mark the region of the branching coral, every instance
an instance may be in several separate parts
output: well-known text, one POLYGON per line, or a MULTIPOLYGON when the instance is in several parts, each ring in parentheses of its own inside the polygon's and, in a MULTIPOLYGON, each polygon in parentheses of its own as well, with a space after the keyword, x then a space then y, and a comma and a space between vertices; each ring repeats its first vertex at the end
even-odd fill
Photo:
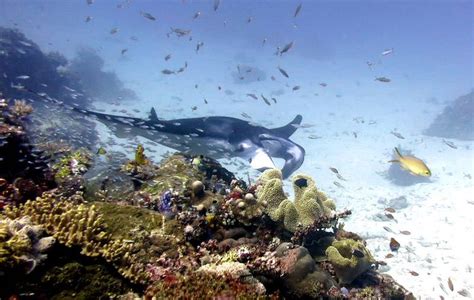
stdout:
POLYGON ((12 218, 30 215, 32 222, 45 226, 46 230, 56 238, 61 243, 67 246, 81 246, 83 254, 90 256, 96 256, 100 255, 100 249, 107 243, 108 238, 102 225, 102 218, 97 213, 94 206, 77 205, 67 201, 59 201, 49 194, 44 194, 42 198, 38 198, 34 201, 28 201, 24 204, 17 207, 7 207, 5 214, 12 218))
POLYGON ((24 117, 28 115, 33 112, 33 107, 30 105, 24 100, 14 100, 14 104, 10 107, 10 112, 15 118, 19 118, 24 117))
POLYGON ((329 260, 334 267, 337 277, 341 283, 350 283, 359 276, 359 275, 368 270, 375 261, 371 254, 365 246, 363 242, 350 239, 335 240, 326 250, 326 254, 329 260))
POLYGON ((265 171, 259 179, 260 185, 257 190, 257 194, 259 201, 267 206, 265 211, 273 221, 278 221, 283 222, 285 228, 292 232, 296 231, 298 225, 307 226, 312 224, 320 218, 330 216, 334 213, 335 206, 334 202, 323 193, 317 190, 315 183, 309 176, 303 175, 298 175, 293 177, 292 181, 295 194, 295 200, 293 202, 287 198, 283 190, 282 175, 280 170, 273 169, 265 171))

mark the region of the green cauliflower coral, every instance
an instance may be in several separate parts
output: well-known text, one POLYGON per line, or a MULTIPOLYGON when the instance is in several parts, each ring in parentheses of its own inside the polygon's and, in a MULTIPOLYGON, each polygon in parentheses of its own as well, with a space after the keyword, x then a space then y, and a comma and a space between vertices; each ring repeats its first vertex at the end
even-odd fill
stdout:
POLYGON ((340 283, 350 283, 356 279, 360 275, 369 269, 375 262, 374 258, 365 246, 363 242, 351 239, 335 240, 326 250, 326 255, 333 266, 340 283))
POLYGON ((300 174, 293 177, 292 181, 295 194, 295 198, 294 202, 288 199, 284 192, 281 171, 276 169, 272 169, 264 172, 259 179, 260 186, 257 191, 258 198, 266 207, 265 211, 273 221, 279 222, 283 222, 285 228, 292 232, 296 231, 298 225, 307 226, 312 224, 321 217, 330 217, 335 209, 335 203, 323 193, 317 190, 314 180, 309 176, 300 174))

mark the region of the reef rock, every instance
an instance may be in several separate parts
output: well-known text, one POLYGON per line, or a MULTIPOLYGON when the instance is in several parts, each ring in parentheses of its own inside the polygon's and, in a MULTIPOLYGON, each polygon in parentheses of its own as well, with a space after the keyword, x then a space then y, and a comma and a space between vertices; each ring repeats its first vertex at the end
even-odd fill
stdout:
POLYGON ((444 109, 442 113, 438 115, 430 126, 424 132, 426 135, 465 140, 474 140, 474 91, 473 91, 456 99, 444 109))
POLYGON ((276 250, 276 255, 280 260, 280 267, 284 278, 284 282, 288 289, 290 294, 299 298, 316 298, 323 295, 323 291, 326 291, 337 285, 329 273, 319 267, 311 256, 309 252, 306 248, 299 246, 294 246, 290 243, 282 243, 276 250))

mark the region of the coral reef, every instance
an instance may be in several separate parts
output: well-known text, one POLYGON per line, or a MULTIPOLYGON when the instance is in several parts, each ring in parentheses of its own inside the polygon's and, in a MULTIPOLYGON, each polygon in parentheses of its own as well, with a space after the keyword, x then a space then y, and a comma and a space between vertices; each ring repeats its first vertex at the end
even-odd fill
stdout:
MULTIPOLYGON (((2 215, 9 221, 26 216, 58 242, 55 247, 65 257, 67 253, 76 253, 69 259, 63 258, 60 263, 46 261, 46 267, 31 272, 35 280, 20 280, 11 291, 32 290, 42 293, 39 283, 50 287, 53 281, 62 282, 68 280, 78 281, 77 289, 65 282, 63 291, 53 288, 47 294, 51 297, 67 297, 73 295, 115 295, 124 292, 128 282, 134 292, 159 299, 190 297, 266 298, 271 297, 300 298, 336 297, 368 294, 398 297, 408 293, 394 283, 384 285, 371 267, 373 260, 360 238, 355 234, 345 231, 339 221, 351 212, 335 212, 335 203, 318 190, 310 176, 298 175, 292 179, 296 203, 288 200, 283 190, 280 170, 265 171, 255 185, 249 186, 235 178, 217 163, 204 157, 195 157, 176 154, 164 159, 158 167, 147 159, 143 147, 137 147, 135 159, 127 163, 137 168, 147 166, 152 172, 130 188, 130 198, 103 197, 95 193, 90 196, 91 203, 85 202, 81 185, 60 184, 57 189, 46 192, 40 197, 17 206, 7 206, 2 215), (68 270, 84 274, 84 278, 66 274, 68 270), (89 265, 97 265, 98 272, 92 275, 89 265), (85 264, 77 261, 77 257, 86 257, 89 261, 85 264), (107 272, 114 269, 116 276, 107 272)), ((99 167, 100 173, 89 177, 81 171, 74 172, 70 170, 72 160, 82 160, 75 151, 61 158, 54 169, 68 177, 78 178, 87 187, 87 181, 97 176, 106 176, 108 168, 99 167)), ((12 261, 11 252, 3 252, 7 261, 12 261)), ((87 159, 83 166, 88 167, 90 163, 87 159)))
POLYGON ((283 190, 282 176, 280 170, 272 169, 264 172, 259 180, 261 185, 257 190, 257 195, 259 200, 267 205, 266 211, 273 221, 282 221, 286 229, 292 232, 296 231, 298 225, 306 226, 310 225, 320 218, 330 216, 335 209, 335 203, 323 193, 318 191, 314 182, 309 176, 303 175, 296 175, 292 180, 295 196, 294 203, 287 198, 283 190))
POLYGON ((33 146, 24 129, 24 118, 32 108, 22 101, 7 101, 0 97, 0 209, 7 204, 16 204, 39 196, 42 192, 55 186, 48 164, 48 158, 44 153, 33 146))
POLYGON ((196 297, 196 299, 258 299, 260 295, 258 294, 253 285, 243 283, 238 279, 225 275, 218 275, 213 273, 203 272, 193 272, 185 276, 180 275, 176 276, 168 276, 165 280, 157 281, 156 284, 148 288, 146 294, 147 298, 162 299, 186 299, 190 297, 196 297))
POLYGON ((91 154, 85 150, 81 149, 67 154, 62 156, 57 163, 56 163, 51 167, 55 173, 55 179, 58 183, 62 183, 68 180, 72 177, 84 174, 87 171, 91 164, 91 154))
POLYGON ((280 266, 282 274, 285 280, 284 283, 291 292, 289 293, 295 297, 302 298, 308 297, 313 298, 324 296, 324 293, 334 286, 338 286, 329 273, 319 267, 311 256, 309 252, 306 248, 299 246, 295 246, 290 243, 281 243, 275 251, 277 256, 280 260, 280 266))

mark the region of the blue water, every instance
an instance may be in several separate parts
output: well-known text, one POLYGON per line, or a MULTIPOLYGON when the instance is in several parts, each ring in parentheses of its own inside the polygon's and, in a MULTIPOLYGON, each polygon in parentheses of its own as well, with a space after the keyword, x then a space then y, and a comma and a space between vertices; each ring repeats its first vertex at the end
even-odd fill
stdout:
MULTIPOLYGON (((125 86, 137 94, 140 101, 119 100, 120 108, 139 117, 145 117, 152 106, 156 107, 159 116, 166 119, 216 115, 242 117, 243 113, 248 114, 252 121, 270 127, 282 126, 301 113, 307 128, 299 128, 292 139, 306 149, 306 160, 300 170, 314 177, 319 187, 337 200, 339 206, 359 209, 351 224, 364 233, 375 253, 383 233, 380 224, 373 220, 367 224, 377 206, 385 200, 405 195, 410 197, 415 212, 408 213, 399 222, 416 230, 420 225, 413 215, 422 205, 433 208, 440 204, 428 201, 448 191, 466 191, 462 199, 472 200, 473 181, 464 175, 473 173, 474 161, 471 142, 453 140, 458 146, 457 152, 446 146, 441 139, 423 135, 423 131, 444 108, 457 97, 469 93, 474 87, 473 1, 221 1, 217 11, 212 10, 214 1, 96 1, 89 6, 86 1, 28 1, 0 0, 0 26, 18 28, 45 52, 56 50, 72 60, 80 48, 92 48, 105 60, 104 70, 115 72, 125 86), (433 173, 432 181, 408 187, 400 187, 387 180, 388 161, 395 146, 405 147, 427 162, 433 173), (266 73, 266 79, 245 84, 235 82, 232 76, 238 65, 254 66, 266 73), (248 97, 247 92, 277 98, 278 103, 270 106, 248 97), (335 177, 328 167, 336 167, 347 180, 341 189, 334 185, 335 177), (167 37, 171 27, 191 30, 191 35, 179 38, 174 35, 167 37), (163 75, 161 70, 182 68, 186 61, 189 65, 181 74, 163 75), (274 55, 276 49, 294 41, 293 47, 281 56, 274 55), (290 73, 288 79, 279 74, 278 65, 290 73), (146 12, 156 17, 156 22, 145 18, 140 12, 146 12), (387 83, 376 81, 375 77, 387 77, 392 81, 387 83), (390 131, 401 132, 406 139, 399 140, 390 131), (295 9, 302 2, 302 10, 294 17, 295 9), (383 50, 394 48, 392 54, 382 55, 383 50), (200 42, 204 43, 197 53, 196 45, 200 42), (114 28, 119 29, 115 35, 109 32, 114 28), (296 85, 302 87, 296 91, 291 90, 296 85), (87 16, 93 17, 89 22, 84 22, 87 16), (201 16, 192 19, 198 11, 201 16), (171 60, 164 59, 170 53, 171 60)), ((443 274, 447 272, 441 259, 426 267, 423 238, 431 243, 429 247, 434 247, 438 232, 429 232, 430 224, 422 223, 427 231, 419 232, 420 239, 408 241, 418 250, 418 258, 409 253, 398 258, 402 266, 389 271, 400 281, 419 295, 430 295, 429 290, 439 287, 434 276, 419 277, 415 283, 403 266, 410 260, 420 268, 434 268, 433 274, 443 274)), ((456 264, 467 257, 454 249, 449 264, 461 268, 456 264)), ((459 217, 455 209, 443 207, 437 223, 452 212, 449 218, 459 217)), ((114 107, 97 99, 94 107, 111 112, 114 107)), ((468 284, 469 272, 459 273, 459 281, 468 284)), ((156 158, 170 149, 156 145, 156 158)), ((229 168, 245 174, 241 167, 229 164, 229 168)), ((110 135, 104 126, 98 125, 105 135, 110 135)), ((464 221, 459 221, 463 229, 470 228, 464 221)), ((445 244, 452 245, 456 241, 447 239, 445 244)), ((465 206, 455 206, 460 211, 465 211, 465 206)), ((246 166, 246 161, 239 161, 239 166, 246 166)))

